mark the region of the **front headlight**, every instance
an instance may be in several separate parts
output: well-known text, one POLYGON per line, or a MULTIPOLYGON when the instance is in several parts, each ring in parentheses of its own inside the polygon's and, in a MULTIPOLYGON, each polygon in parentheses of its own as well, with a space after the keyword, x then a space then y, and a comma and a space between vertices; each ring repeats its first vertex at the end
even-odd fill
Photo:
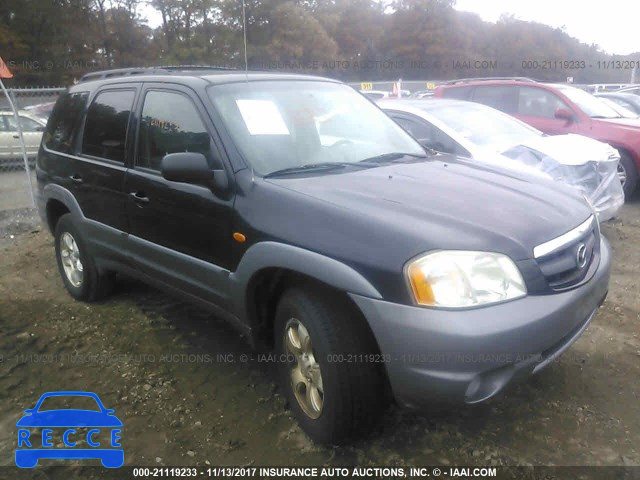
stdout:
POLYGON ((497 253, 469 251, 440 251, 427 254, 411 262, 405 270, 415 300, 418 305, 451 308, 467 308, 515 299, 527 295, 526 287, 519 270, 509 257, 497 253))

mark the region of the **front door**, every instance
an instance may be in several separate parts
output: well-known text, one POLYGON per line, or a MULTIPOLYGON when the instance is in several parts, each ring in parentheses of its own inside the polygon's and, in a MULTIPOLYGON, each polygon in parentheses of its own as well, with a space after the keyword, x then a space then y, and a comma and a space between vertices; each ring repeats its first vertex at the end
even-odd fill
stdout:
POLYGON ((557 135, 577 132, 577 116, 566 103, 552 92, 538 87, 521 86, 519 89, 519 98, 517 116, 519 119, 531 125, 544 133, 551 135, 557 135), (574 120, 569 120, 556 117, 556 113, 560 108, 574 116, 574 120))
POLYGON ((127 173, 125 189, 130 226, 129 247, 133 261, 143 273, 224 307, 228 298, 228 269, 230 265, 232 198, 226 199, 219 198, 208 188, 204 186, 168 181, 160 174, 162 158, 167 154, 181 152, 196 152, 204 154, 212 168, 223 168, 220 153, 211 134, 213 127, 196 94, 183 86, 147 85, 144 92, 140 116, 134 167, 127 173))

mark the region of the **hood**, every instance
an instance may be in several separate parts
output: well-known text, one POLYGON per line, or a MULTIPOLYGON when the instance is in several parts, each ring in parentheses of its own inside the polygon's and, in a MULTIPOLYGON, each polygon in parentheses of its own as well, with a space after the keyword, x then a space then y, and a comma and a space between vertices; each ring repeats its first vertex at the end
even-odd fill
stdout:
POLYGON ((624 127, 629 130, 634 131, 640 131, 640 119, 618 118, 605 119, 601 118, 591 118, 592 122, 601 123, 610 125, 618 127, 624 127))
MULTIPOLYGON (((375 229, 375 238, 370 235, 370 243, 379 242, 405 246, 408 251, 398 255, 413 255, 434 249, 460 249, 487 250, 505 253, 515 260, 531 258, 533 247, 558 236, 577 226, 593 213, 582 197, 571 189, 550 181, 538 180, 531 176, 502 172, 492 167, 460 161, 455 157, 439 155, 436 159, 418 163, 399 164, 336 174, 302 177, 272 178, 268 181, 308 197, 334 204, 338 211, 350 211, 352 215, 329 219, 329 227, 339 230, 348 228, 340 224, 346 218, 352 228, 362 228, 375 229)), ((319 228, 315 220, 313 228, 319 228)))

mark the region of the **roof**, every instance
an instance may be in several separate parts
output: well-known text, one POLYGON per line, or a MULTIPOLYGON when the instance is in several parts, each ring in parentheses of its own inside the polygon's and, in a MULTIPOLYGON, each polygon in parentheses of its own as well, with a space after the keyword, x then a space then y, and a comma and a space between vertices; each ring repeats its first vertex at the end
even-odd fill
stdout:
POLYGON ((155 67, 120 69, 109 70, 94 72, 84 75, 78 84, 70 88, 73 92, 88 88, 92 88, 98 85, 107 84, 127 83, 133 80, 138 81, 166 83, 174 83, 179 79, 182 83, 201 84, 199 85, 277 80, 302 81, 321 81, 339 83, 339 81, 323 77, 280 72, 245 71, 220 67, 198 66, 178 66, 174 67, 155 67))
POLYGON ((477 77, 475 78, 467 78, 457 79, 442 83, 442 84, 438 86, 446 86, 463 84, 470 83, 495 82, 503 82, 508 83, 517 82, 536 83, 537 81, 533 79, 526 77, 477 77))

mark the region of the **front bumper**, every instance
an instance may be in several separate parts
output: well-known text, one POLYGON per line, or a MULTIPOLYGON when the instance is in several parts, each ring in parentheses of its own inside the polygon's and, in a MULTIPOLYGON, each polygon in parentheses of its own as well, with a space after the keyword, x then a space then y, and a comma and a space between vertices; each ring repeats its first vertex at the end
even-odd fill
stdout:
POLYGON ((608 242, 602 236, 599 268, 589 282, 573 290, 550 295, 528 296, 518 300, 477 309, 455 311, 431 309, 397 304, 355 295, 350 295, 367 319, 379 346, 394 396, 401 405, 415 408, 428 402, 457 400, 472 403, 481 402, 497 394, 510 382, 540 371, 565 351, 585 330, 607 294, 611 265, 611 252, 608 242))

